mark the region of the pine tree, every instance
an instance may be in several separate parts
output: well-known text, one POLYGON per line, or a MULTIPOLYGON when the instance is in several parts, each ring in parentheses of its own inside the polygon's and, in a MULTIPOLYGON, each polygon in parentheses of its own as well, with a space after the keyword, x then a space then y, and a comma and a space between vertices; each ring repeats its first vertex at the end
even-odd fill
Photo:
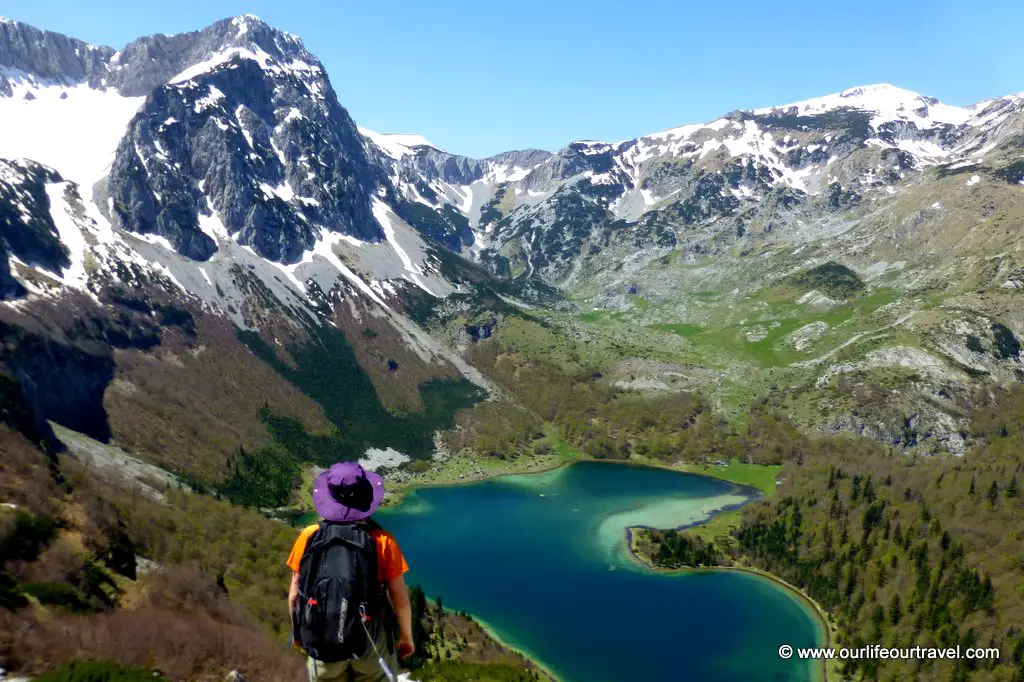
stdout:
POLYGON ((1018 489, 1017 484, 1016 475, 1013 475, 1010 482, 1006 488, 1005 493, 1006 497, 1011 499, 1018 497, 1018 489))
POLYGON ((987 496, 991 506, 994 507, 998 501, 999 489, 997 482, 993 481, 988 491, 987 496))

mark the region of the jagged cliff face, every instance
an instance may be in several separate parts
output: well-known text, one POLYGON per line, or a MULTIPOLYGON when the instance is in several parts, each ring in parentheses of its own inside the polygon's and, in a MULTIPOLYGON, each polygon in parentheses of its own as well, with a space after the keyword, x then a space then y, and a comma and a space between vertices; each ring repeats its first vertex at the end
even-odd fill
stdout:
MULTIPOLYGON (((339 101, 322 66, 297 37, 272 28, 253 16, 223 20, 199 32, 142 38, 116 52, 7 20, 0 24, 0 70, 5 95, 0 102, 6 125, 0 135, 0 155, 46 164, 53 184, 65 181, 82 205, 72 218, 78 234, 60 235, 72 261, 95 260, 98 272, 113 259, 146 263, 209 303, 234 308, 231 287, 210 277, 214 272, 226 277, 234 264, 260 273, 278 298, 308 301, 310 275, 325 293, 341 282, 382 303, 407 285, 441 296, 451 289, 429 254, 431 247, 399 215, 406 203, 397 195, 379 149, 362 136, 339 101), (352 252, 342 259, 336 253, 346 247, 352 252)), ((99 293, 92 270, 77 278, 79 288, 99 293)), ((46 271, 61 276, 65 263, 46 271)), ((248 324, 240 313, 231 313, 237 322, 248 324)))
POLYGON ((51 205, 46 190, 47 184, 59 183, 62 179, 55 171, 27 160, 13 161, 0 160, 0 264, 0 298, 14 298, 25 294, 25 287, 12 276, 10 266, 12 258, 29 266, 41 267, 52 272, 61 272, 71 265, 69 249, 62 242, 50 211, 51 205))
MULTIPOLYGON (((117 53, 9 21, 0 27, 0 53, 4 54, 3 88, 8 97, 31 101, 63 89, 57 98, 84 97, 83 88, 94 98, 131 101, 143 95, 145 99, 125 128, 115 132, 119 140, 100 207, 115 226, 134 233, 165 238, 180 254, 195 260, 207 260, 218 250, 217 237, 237 234, 237 242, 274 262, 295 263, 312 247, 322 229, 378 242, 385 235, 371 214, 370 200, 378 188, 379 172, 369 162, 353 121, 338 102, 324 69, 296 37, 272 28, 253 18, 242 17, 223 21, 199 32, 139 39, 117 53)), ((85 185, 100 177, 75 177, 85 185)))
POLYGON ((298 54, 309 56, 298 37, 272 28, 253 16, 242 16, 220 21, 203 30, 180 34, 147 36, 134 41, 118 51, 109 47, 92 45, 64 35, 38 29, 23 23, 4 19, 0 21, 0 53, 8 70, 0 82, 9 84, 4 94, 11 95, 10 85, 25 76, 66 85, 83 84, 95 89, 109 88, 126 97, 146 96, 155 88, 168 82, 188 68, 200 65, 212 55, 233 50, 246 51, 257 45, 270 59, 285 60, 298 54))
POLYGON ((108 182, 109 211, 115 224, 129 231, 166 238, 182 256, 206 261, 218 250, 217 238, 231 238, 269 260, 286 264, 298 263, 324 229, 374 243, 385 235, 372 216, 370 202, 382 178, 366 157, 354 123, 338 102, 322 66, 293 38, 257 23, 253 29, 244 21, 223 22, 186 40, 212 50, 213 56, 176 74, 151 92, 119 144, 108 182), (221 30, 229 25, 235 32, 224 37, 221 30))
MULTIPOLYGON (((1017 231, 1023 208, 1024 99, 1014 95, 959 108, 890 85, 868 86, 782 107, 745 111, 616 143, 577 141, 556 152, 522 149, 479 160, 447 153, 417 135, 385 135, 357 127, 340 102, 323 67, 298 38, 243 15, 191 33, 141 38, 116 51, 6 20, 0 21, 0 293, 0 321, 29 332, 2 360, 9 371, 41 386, 81 352, 97 357, 95 382, 47 409, 53 414, 74 403, 113 407, 112 435, 126 437, 124 413, 141 385, 155 411, 160 401, 139 357, 194 357, 215 346, 224 362, 246 362, 223 325, 254 335, 281 352, 317 341, 325 328, 343 334, 376 391, 403 408, 417 408, 416 385, 431 378, 464 376, 486 387, 486 381, 411 321, 427 308, 461 314, 484 276, 445 250, 476 261, 536 303, 550 303, 553 283, 595 316, 609 310, 631 329, 686 328, 685 361, 710 368, 707 389, 786 381, 810 397, 792 408, 816 428, 850 430, 906 445, 905 431, 927 431, 955 452, 964 403, 980 377, 1011 382, 1020 368, 1015 333, 1024 330, 1024 317, 1013 297, 1024 281, 1017 231), (781 314, 774 298, 794 274, 831 261, 850 267, 870 291, 893 298, 874 310, 821 291, 797 292, 781 314), (900 417, 870 415, 837 394, 891 370, 912 373, 897 389, 900 417), (31 338, 48 345, 49 363, 27 362, 31 338), (76 320, 76 305, 98 320, 87 334, 76 320), (455 292, 456 304, 436 305, 455 292)), ((293 408, 297 401, 285 382, 270 391, 293 408)), ((251 407, 240 393, 233 404, 240 414, 251 407)), ((633 378, 640 385, 663 385, 658 377, 633 378)), ((253 383, 266 370, 249 367, 253 383)))

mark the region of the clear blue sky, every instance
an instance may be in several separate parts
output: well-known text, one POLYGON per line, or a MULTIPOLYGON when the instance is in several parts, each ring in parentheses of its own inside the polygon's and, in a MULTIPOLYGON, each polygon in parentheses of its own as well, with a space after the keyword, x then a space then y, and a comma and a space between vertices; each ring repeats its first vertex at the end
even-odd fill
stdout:
POLYGON ((684 2, 668 0, 319 0, 274 1, 186 0, 144 2, 137 0, 4 0, 0 14, 92 42, 119 47, 139 35, 182 32, 202 27, 220 18, 250 12, 281 28, 298 34, 326 66, 341 102, 360 124, 383 132, 418 132, 448 151, 478 156, 524 147, 556 149, 575 139, 621 140, 686 123, 706 121, 734 109, 781 104, 868 83, 889 82, 959 105, 1024 89, 1024 56, 1019 48, 1024 29, 1024 3, 1019 0, 776 2, 749 0, 684 2))

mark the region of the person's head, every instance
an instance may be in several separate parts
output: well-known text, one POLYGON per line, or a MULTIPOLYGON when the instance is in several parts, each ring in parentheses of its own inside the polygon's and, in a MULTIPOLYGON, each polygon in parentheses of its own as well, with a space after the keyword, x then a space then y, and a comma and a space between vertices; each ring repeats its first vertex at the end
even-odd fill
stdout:
POLYGON ((362 521, 368 518, 379 506, 383 498, 384 484, 382 477, 374 472, 365 470, 356 461, 337 462, 315 479, 313 486, 313 503, 317 512, 324 520, 341 523, 362 521))

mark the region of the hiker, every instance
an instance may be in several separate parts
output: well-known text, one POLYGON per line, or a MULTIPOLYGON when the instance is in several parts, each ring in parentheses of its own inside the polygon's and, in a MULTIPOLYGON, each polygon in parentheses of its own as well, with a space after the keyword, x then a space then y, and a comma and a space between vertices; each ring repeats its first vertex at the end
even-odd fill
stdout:
POLYGON ((363 469, 357 462, 341 462, 333 465, 316 479, 313 486, 313 504, 322 521, 302 530, 287 560, 293 572, 288 601, 293 627, 293 641, 306 650, 309 681, 381 682, 394 679, 397 668, 395 652, 404 660, 414 652, 410 599, 403 575, 409 568, 394 537, 369 518, 382 502, 385 483, 380 475, 363 469), (399 634, 395 642, 393 625, 396 616, 399 634))

